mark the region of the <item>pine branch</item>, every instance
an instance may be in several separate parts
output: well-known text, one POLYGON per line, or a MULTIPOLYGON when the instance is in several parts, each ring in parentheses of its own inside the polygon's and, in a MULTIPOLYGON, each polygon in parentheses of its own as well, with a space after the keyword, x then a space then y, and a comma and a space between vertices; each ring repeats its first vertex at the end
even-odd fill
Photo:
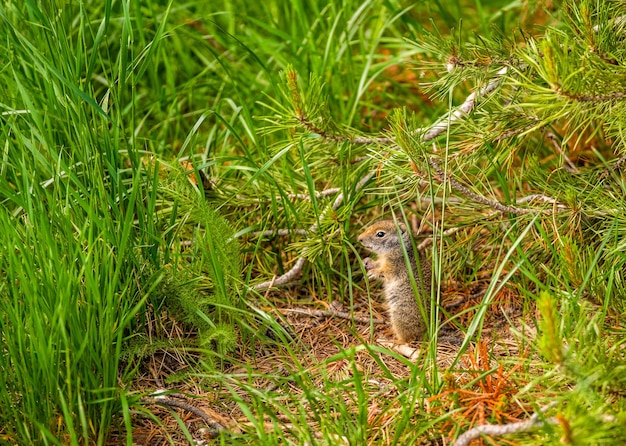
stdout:
POLYGON ((568 91, 561 86, 555 85, 553 88, 555 92, 573 101, 584 103, 603 103, 620 101, 626 99, 626 91, 617 91, 605 94, 584 94, 576 93, 568 91))
POLYGON ((347 141, 351 138, 343 135, 334 134, 324 130, 314 124, 310 119, 304 112, 305 111, 300 110, 300 112, 296 114, 296 118, 303 127, 310 132, 318 135, 324 139, 339 142, 347 141))
MULTIPOLYGON (((286 273, 278 277, 275 277, 271 280, 256 285, 252 288, 258 291, 266 290, 274 286, 284 285, 294 280, 301 271, 306 263, 306 259, 303 257, 299 257, 295 265, 286 273)), ((327 207, 320 218, 320 222, 324 215, 339 208, 343 202, 344 198, 344 193, 340 192, 337 196, 331 207, 327 207)), ((376 173, 373 171, 367 174, 359 181, 355 187, 355 193, 359 192, 376 173)), ((308 230, 309 233, 313 233, 317 232, 319 226, 316 222, 308 230)))
POLYGON ((310 132, 318 135, 324 140, 336 142, 349 142, 357 144, 381 144, 393 142, 390 138, 384 137, 360 137, 348 136, 330 131, 321 127, 315 123, 308 112, 298 86, 297 74, 292 68, 287 71, 287 83, 289 91, 291 95, 291 100, 294 110, 296 121, 305 129, 310 132))
MULTIPOLYGON (((422 142, 427 142, 441 135, 446 132, 450 124, 461 119, 468 114, 475 108, 477 100, 482 97, 488 95, 498 88, 504 75, 508 72, 508 67, 503 67, 496 73, 496 77, 490 81, 487 85, 469 94, 463 103, 458 107, 449 115, 444 115, 433 125, 428 130, 424 129, 416 129, 412 131, 416 134, 426 130, 422 138, 422 142)), ((339 142, 348 141, 354 144, 378 144, 395 143, 395 139, 387 137, 352 137, 329 132, 315 125, 308 115, 305 113, 301 97, 297 91, 295 72, 290 72, 289 78, 290 88, 292 92, 292 99, 295 105, 296 118, 305 129, 320 136, 324 139, 331 141, 339 142)))
POLYGON ((526 125, 519 128, 512 129, 505 131, 496 137, 493 141, 497 143, 501 142, 507 139, 524 133, 537 127, 540 120, 536 118, 532 118, 534 122, 526 125))
POLYGON ((508 71, 508 67, 504 67, 496 73, 497 77, 493 79, 484 87, 468 95, 464 102, 450 115, 441 118, 426 132, 422 138, 422 142, 427 142, 441 135, 446 132, 450 125, 452 123, 459 120, 471 112, 475 108, 477 100, 482 97, 488 95, 498 88, 502 80, 502 78, 508 71))
POLYGON ((459 192, 463 195, 477 202, 488 206, 500 212, 509 213, 520 215, 536 212, 545 213, 548 211, 542 210, 536 211, 532 209, 519 208, 507 205, 504 205, 494 200, 490 200, 471 191, 453 178, 446 175, 439 166, 433 157, 429 157, 429 163, 436 173, 436 177, 442 182, 448 181, 451 187, 459 192))
MULTIPOLYGON (((470 94, 463 103, 450 115, 440 118, 422 137, 423 142, 429 141, 444 133, 451 123, 461 119, 474 109, 478 99, 490 94, 500 85, 502 76, 508 72, 508 67, 504 67, 497 72, 498 77, 489 82, 486 86, 470 94)), ((345 137, 330 133, 316 127, 306 115, 302 104, 302 100, 297 87, 297 79, 294 71, 289 71, 288 76, 288 82, 296 112, 296 117, 304 127, 326 139, 333 141, 340 141, 349 140, 355 143, 370 143, 393 142, 390 138, 365 138, 361 139, 345 137)), ((300 273, 306 262, 305 257, 299 257, 294 266, 284 274, 254 286, 253 289, 260 291, 291 282, 300 273)), ((321 221, 323 216, 332 211, 337 210, 344 200, 344 193, 340 192, 331 206, 326 208, 318 221, 321 221)), ((355 187, 355 193, 362 189, 376 173, 375 169, 364 175, 355 187)), ((308 230, 310 234, 317 232, 319 224, 315 223, 308 230)), ((482 199, 485 204, 492 203, 487 200, 474 194, 465 188, 469 194, 482 199)), ((511 212, 508 207, 497 203, 507 212, 511 212)), ((529 210, 523 213, 532 212, 529 210)))
POLYGON ((309 117, 303 113, 297 115, 296 118, 304 128, 326 140, 337 142, 350 142, 354 144, 377 144, 394 143, 393 139, 388 137, 353 137, 332 133, 322 129, 314 124, 309 117))

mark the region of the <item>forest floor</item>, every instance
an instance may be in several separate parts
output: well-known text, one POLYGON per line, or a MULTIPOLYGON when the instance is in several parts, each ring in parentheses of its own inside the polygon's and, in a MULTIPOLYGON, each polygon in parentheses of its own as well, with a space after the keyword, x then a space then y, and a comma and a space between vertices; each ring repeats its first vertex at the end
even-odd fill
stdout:
MULTIPOLYGON (((392 333, 386 321, 386 311, 381 290, 377 286, 371 300, 364 292, 356 293, 352 322, 347 319, 350 310, 337 302, 329 304, 312 296, 302 296, 300 287, 293 287, 267 295, 275 306, 266 310, 283 320, 293 338, 294 348, 303 355, 298 359, 278 348, 258 340, 254 349, 242 349, 224 371, 224 376, 233 376, 232 381, 225 383, 197 380, 186 380, 185 384, 167 385, 171 377, 184 374, 190 365, 188 359, 171 352, 160 352, 146 359, 132 384, 135 390, 144 394, 163 390, 169 401, 177 401, 196 409, 195 413, 188 407, 154 404, 150 408, 154 418, 137 413, 132 424, 134 445, 189 444, 189 439, 182 434, 179 423, 184 423, 198 445, 214 436, 214 431, 207 428, 207 419, 234 435, 253 429, 250 420, 233 397, 233 391, 244 401, 248 397, 251 387, 262 393, 275 392, 274 396, 297 405, 305 391, 294 382, 277 383, 275 376, 287 376, 295 370, 304 370, 316 388, 323 389, 326 382, 341 380, 357 371, 363 376, 362 384, 376 389, 375 396, 368 401, 368 429, 378 429, 377 437, 393 438, 393 433, 380 434, 390 425, 388 418, 393 413, 385 409, 383 418, 379 408, 397 403, 397 388, 392 384, 395 380, 408 378, 412 372, 406 361, 419 362, 423 356, 420 351, 427 344, 399 345, 392 343, 392 333), (355 350, 354 361, 346 361, 340 353, 351 349, 355 350), (234 365, 236 361, 246 366, 234 365)), ((446 385, 442 391, 426 400, 423 408, 435 417, 462 399, 475 401, 464 415, 473 417, 472 424, 484 422, 485 418, 494 415, 509 422, 523 418, 530 408, 520 403, 509 404, 506 413, 496 413, 504 399, 514 395, 520 384, 512 378, 516 367, 491 375, 487 372, 498 365, 498 358, 518 356, 525 349, 531 329, 531 321, 523 318, 523 307, 517 294, 504 287, 496 297, 485 319, 480 344, 472 343, 457 365, 446 372, 446 385), (482 381, 475 392, 462 392, 460 387, 477 378, 482 381)), ((442 288, 442 309, 449 314, 462 314, 458 321, 463 324, 470 320, 488 284, 486 279, 464 290, 458 284, 446 283, 442 288)), ((456 358, 464 336, 463 332, 445 325, 440 331, 436 357, 440 370, 448 370, 456 358)), ((295 427, 289 418, 277 414, 276 418, 266 417, 267 430, 279 429, 288 432, 295 427)), ((423 444, 448 444, 442 432, 430 432, 423 444)), ((122 427, 111 434, 108 444, 121 444, 126 435, 122 427)), ((172 337, 184 338, 189 335, 178 327, 172 329, 172 337)), ((311 416, 309 428, 315 430, 316 420, 311 416)), ((441 425, 442 429, 450 428, 449 422, 441 425)))

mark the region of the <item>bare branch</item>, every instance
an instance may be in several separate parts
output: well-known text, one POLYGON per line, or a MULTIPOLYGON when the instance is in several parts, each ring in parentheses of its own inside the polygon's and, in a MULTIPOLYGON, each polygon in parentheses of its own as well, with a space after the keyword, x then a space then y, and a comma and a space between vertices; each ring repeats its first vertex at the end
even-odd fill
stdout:
POLYGON ((462 118, 475 108, 477 99, 487 95, 494 91, 500 84, 503 76, 508 72, 508 67, 504 67, 497 72, 497 77, 492 80, 485 86, 477 91, 471 93, 462 104, 453 111, 451 115, 445 116, 441 118, 426 132, 422 138, 423 142, 427 142, 445 133, 452 123, 461 119, 462 118))
POLYGON ((155 404, 168 407, 174 407, 183 409, 196 415, 203 419, 212 430, 211 434, 215 439, 220 431, 225 431, 226 429, 223 425, 216 421, 201 409, 195 407, 188 403, 170 398, 167 396, 158 394, 151 397, 145 397, 140 399, 141 404, 155 404))
MULTIPOLYGON (((339 192, 341 188, 331 188, 321 191, 316 191, 315 194, 316 198, 320 198, 335 194, 339 192)), ((288 194, 289 199, 298 199, 303 200, 310 201, 311 199, 310 195, 306 194, 299 193, 295 194, 288 194)), ((276 199, 281 200, 284 198, 280 196, 277 196, 276 199)))
POLYGON ((304 257, 300 257, 292 268, 284 274, 280 276, 276 277, 269 281, 263 282, 254 286, 253 288, 258 291, 262 291, 274 286, 278 286, 286 284, 294 280, 296 276, 300 273, 305 264, 306 260, 304 257))
MULTIPOLYGON (((616 26, 621 25, 625 20, 626 22, 626 15, 623 15, 613 18, 608 21, 607 21, 606 25, 616 26)), ((600 28, 601 24, 597 24, 592 27, 593 31, 598 32, 600 28)))
POLYGON ((530 130, 538 127, 540 120, 537 118, 529 116, 524 116, 524 118, 533 121, 526 125, 519 128, 516 128, 505 131, 495 138, 494 141, 499 143, 505 140, 514 136, 522 134, 530 130))
POLYGON ((608 173, 614 172, 619 170, 626 160, 626 156, 622 156, 611 166, 604 169, 602 173, 600 175, 600 179, 604 179, 610 174, 608 173))
POLYGON ((516 202, 518 204, 528 202, 536 201, 540 201, 551 204, 555 205, 560 210, 566 210, 567 207, 558 203, 554 198, 549 197, 542 194, 530 194, 532 195, 525 196, 517 199, 516 202))
POLYGON ((251 234, 254 237, 266 237, 285 236, 293 234, 298 235, 303 235, 305 236, 309 234, 309 231, 302 229, 292 229, 294 230, 286 229, 280 229, 276 230, 256 231, 251 234))
POLYGON ((495 436, 501 436, 513 433, 529 431, 536 427, 544 426, 546 423, 555 424, 558 422, 555 417, 551 417, 544 420, 539 419, 539 415, 543 413, 556 403, 551 403, 532 415, 529 419, 525 421, 512 423, 501 425, 485 425, 474 427, 457 438, 453 446, 469 446, 472 441, 484 435, 495 436))
POLYGON ((332 310, 319 310, 297 309, 284 308, 286 309, 277 309, 282 313, 287 313, 298 314, 313 317, 318 317, 322 318, 333 317, 349 320, 359 323, 369 324, 370 322, 374 324, 384 324, 385 320, 376 319, 372 319, 368 317, 361 317, 353 315, 348 312, 332 310))
MULTIPOLYGON (((426 239, 420 243, 417 247, 418 252, 419 251, 424 251, 434 242, 434 238, 432 237, 426 239)), ((452 235, 462 229, 461 227, 454 227, 446 230, 442 233, 442 237, 446 237, 452 235)))
POLYGON ((354 137, 349 140, 354 144, 387 144, 394 143, 394 139, 389 137, 354 137))
POLYGON ((505 205, 493 200, 490 200, 482 196, 475 194, 466 187, 457 182, 455 179, 445 175, 433 157, 429 157, 429 162, 431 166, 435 171, 441 182, 449 181, 451 187, 467 197, 475 201, 488 206, 498 211, 503 212, 511 213, 519 215, 527 214, 535 212, 546 212, 544 211, 536 211, 532 209, 526 209, 505 205))
POLYGON ((412 346, 408 344, 400 344, 394 341, 383 339, 377 339, 377 342, 384 347, 388 349, 396 352, 405 357, 411 361, 414 361, 418 359, 420 353, 420 349, 412 346))

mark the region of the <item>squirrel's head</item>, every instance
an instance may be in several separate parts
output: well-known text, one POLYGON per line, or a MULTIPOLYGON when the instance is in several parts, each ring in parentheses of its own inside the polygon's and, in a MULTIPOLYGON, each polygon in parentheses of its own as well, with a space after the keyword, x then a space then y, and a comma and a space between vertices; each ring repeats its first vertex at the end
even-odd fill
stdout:
POLYGON ((408 248, 410 245, 410 234, 405 224, 398 222, 397 226, 393 220, 384 220, 375 223, 366 228, 363 233, 359 235, 358 240, 367 248, 380 255, 391 252, 397 251, 400 247, 401 240, 408 248))

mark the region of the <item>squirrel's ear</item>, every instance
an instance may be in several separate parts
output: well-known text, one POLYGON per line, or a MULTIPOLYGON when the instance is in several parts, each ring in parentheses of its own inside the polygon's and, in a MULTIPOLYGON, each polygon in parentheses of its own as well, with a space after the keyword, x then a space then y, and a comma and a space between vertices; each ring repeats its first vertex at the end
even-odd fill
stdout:
POLYGON ((407 232, 407 228, 405 224, 401 222, 398 222, 398 226, 403 234, 407 232))

